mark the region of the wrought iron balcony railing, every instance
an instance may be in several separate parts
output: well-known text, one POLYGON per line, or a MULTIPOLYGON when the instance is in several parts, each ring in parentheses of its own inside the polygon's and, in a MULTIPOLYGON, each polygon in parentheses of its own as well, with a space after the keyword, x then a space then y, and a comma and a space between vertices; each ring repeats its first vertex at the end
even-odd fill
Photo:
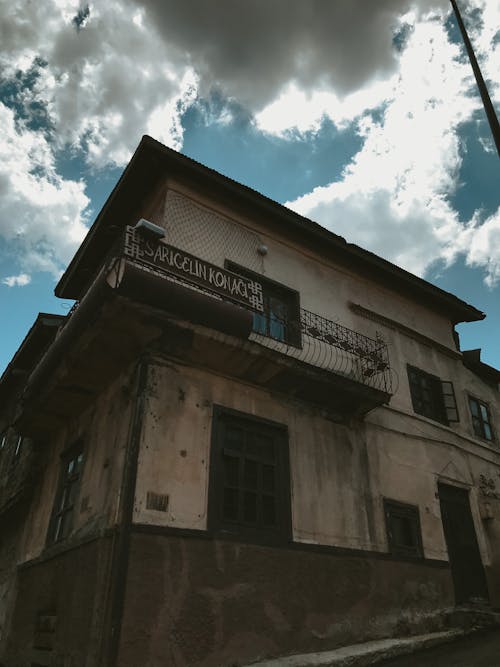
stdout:
MULTIPOLYGON (((387 345, 381 337, 371 338, 324 317, 301 308, 299 320, 293 321, 278 320, 274 329, 276 336, 260 334, 257 325, 249 338, 264 346, 281 352, 300 361, 322 369, 330 371, 388 394, 392 394, 392 378, 387 345), (297 344, 286 342, 294 340, 297 344)), ((255 319, 260 318, 261 314, 256 312, 255 319)))
MULTIPOLYGON (((258 274, 254 278, 240 275, 209 263, 184 251, 168 245, 162 241, 142 237, 133 227, 127 227, 121 262, 140 268, 149 274, 169 280, 220 301, 233 303, 252 312, 254 325, 249 339, 265 347, 282 353, 301 362, 339 375, 390 395, 392 391, 392 379, 387 344, 379 335, 371 338, 322 316, 301 308, 279 310, 275 308, 270 312, 269 300, 265 298, 265 288, 258 281, 258 274)), ((118 287, 118 277, 112 285, 118 287)))

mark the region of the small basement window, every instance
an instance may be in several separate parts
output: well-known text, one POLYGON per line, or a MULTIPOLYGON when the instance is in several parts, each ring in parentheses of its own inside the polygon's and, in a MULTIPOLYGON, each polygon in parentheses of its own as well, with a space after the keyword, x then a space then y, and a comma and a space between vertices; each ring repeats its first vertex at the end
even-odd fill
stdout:
POLYGON ((384 508, 389 550, 393 555, 417 558, 423 557, 423 552, 418 507, 401 503, 400 502, 384 499, 384 508))

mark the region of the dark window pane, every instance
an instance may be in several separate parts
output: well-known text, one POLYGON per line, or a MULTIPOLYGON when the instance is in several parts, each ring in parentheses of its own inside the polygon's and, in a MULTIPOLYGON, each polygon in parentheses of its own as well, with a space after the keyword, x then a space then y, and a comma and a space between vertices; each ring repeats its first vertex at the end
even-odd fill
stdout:
POLYGON ((275 471, 274 466, 268 465, 262 465, 262 488, 263 492, 268 493, 274 493, 275 489, 275 471))
POLYGON ((260 314, 254 313, 253 318, 253 330, 257 333, 264 335, 268 335, 268 328, 267 324, 268 322, 266 314, 260 314))
POLYGON ((257 435, 252 433, 248 434, 245 452, 245 457, 256 459, 260 459, 263 453, 262 446, 257 435))
POLYGON ((477 418, 473 418, 473 429, 476 436, 482 437, 483 434, 480 420, 477 418))
POLYGON ((69 532, 71 517, 73 512, 67 511, 62 514, 60 523, 59 532, 59 539, 66 537, 69 532))
POLYGON ((405 556, 420 557, 423 555, 421 542, 419 516, 417 507, 393 501, 384 500, 384 505, 386 517, 386 524, 389 547, 392 554, 405 556))
POLYGON ((469 396, 469 404, 471 412, 472 422, 474 434, 477 436, 490 441, 493 440, 493 433, 491 427, 489 409, 487 405, 469 396))
POLYGON ((269 335, 276 340, 286 342, 286 330, 284 322, 275 318, 274 316, 271 316, 270 321, 270 328, 269 335))
POLYGON ((262 518, 264 526, 274 526, 276 523, 276 514, 275 499, 273 496, 263 495, 262 500, 262 518))
POLYGON ((239 483, 239 458, 231 456, 226 455, 223 457, 224 467, 224 476, 225 486, 230 486, 237 487, 239 483))
POLYGON ((408 367, 408 373, 410 390, 413 408, 416 413, 441 422, 448 425, 448 413, 453 420, 458 420, 458 413, 456 409, 452 384, 447 381, 448 411, 447 413, 445 402, 445 398, 441 381, 438 378, 418 369, 408 367))
POLYGON ((60 540, 69 535, 72 526, 73 508, 77 500, 79 489, 79 481, 84 459, 82 450, 76 451, 74 447, 71 455, 64 458, 61 463, 62 472, 57 496, 54 503, 53 516, 49 533, 48 539, 54 541, 60 540))
POLYGON ((263 434, 260 433, 255 435, 255 442, 257 447, 258 455, 261 460, 272 462, 275 458, 275 448, 274 444, 273 439, 263 434))
POLYGON ((69 489, 67 485, 65 485, 62 490, 59 504, 58 511, 62 511, 68 504, 69 489))
POLYGON ((257 523, 257 494, 250 492, 244 492, 244 521, 248 523, 257 523))
POLYGON ((54 539, 57 540, 60 538, 61 530, 61 525, 62 517, 60 516, 56 518, 54 534, 54 539))
POLYGON ((217 489, 212 489, 209 495, 209 525, 215 528, 246 533, 251 539, 280 540, 289 535, 289 508, 283 504, 289 502, 289 492, 287 486, 289 478, 288 461, 284 449, 286 445, 284 429, 250 417, 239 418, 221 410, 221 416, 215 415, 214 434, 217 439, 213 446, 212 462, 216 467, 210 483, 217 484, 217 489), (233 448, 235 440, 243 444, 237 451, 233 448))
POLYGON ((67 501, 67 506, 72 507, 73 507, 74 504, 77 496, 78 488, 76 481, 74 481, 68 486, 67 501))
POLYGON ((253 490, 257 490, 258 480, 258 466, 257 462, 247 459, 244 464, 244 484, 245 488, 253 490))
POLYGON ((231 521, 238 521, 238 491, 235 489, 225 488, 223 498, 223 515, 224 519, 231 521))
POLYGON ((243 431, 239 429, 229 426, 226 433, 225 444, 226 448, 231 449, 237 451, 241 451, 243 448, 245 440, 245 435, 243 431))
POLYGON ((392 535, 394 543, 399 546, 404 546, 411 547, 415 546, 415 538, 412 527, 412 521, 408 517, 396 516, 392 516, 391 523, 392 535))
POLYGON ((268 316, 269 320, 269 332, 270 336, 278 340, 286 341, 287 307, 285 303, 276 297, 271 297, 270 299, 268 316))
POLYGON ((20 456, 23 443, 23 437, 21 436, 20 435, 17 439, 14 453, 14 457, 18 457, 20 456))

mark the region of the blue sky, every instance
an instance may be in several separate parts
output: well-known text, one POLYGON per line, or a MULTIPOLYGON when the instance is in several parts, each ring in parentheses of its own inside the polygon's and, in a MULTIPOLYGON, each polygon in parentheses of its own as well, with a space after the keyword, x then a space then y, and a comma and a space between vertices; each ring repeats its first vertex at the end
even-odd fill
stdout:
MULTIPOLYGON (((61 0, 13 2, 0 8, 0 261, 0 310, 3 322, 0 355, 0 373, 8 363, 39 311, 65 313, 72 305, 52 296, 55 285, 144 133, 314 219, 327 228, 454 293, 487 313, 486 321, 459 326, 463 349, 481 347, 483 360, 500 368, 500 350, 497 333, 500 326, 500 165, 448 0, 341 0, 335 3, 255 0, 248 3, 221 0, 217 3, 134 0, 110 0, 105 5, 61 0)), ((464 0, 460 3, 496 108, 500 108, 500 4, 494 0, 464 0)))

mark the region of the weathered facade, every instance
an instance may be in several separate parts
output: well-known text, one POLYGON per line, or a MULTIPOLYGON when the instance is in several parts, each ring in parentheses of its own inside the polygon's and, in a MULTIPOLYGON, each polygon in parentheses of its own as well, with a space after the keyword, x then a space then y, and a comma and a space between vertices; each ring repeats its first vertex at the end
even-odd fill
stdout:
POLYGON ((247 663, 262 657, 329 648, 349 642, 444 627, 446 612, 456 605, 500 606, 499 372, 482 363, 478 351, 461 352, 453 325, 484 318, 474 307, 330 233, 300 216, 145 137, 55 291, 58 296, 78 302, 66 319, 41 315, 0 381, 3 395, 0 505, 0 653, 6 666, 221 666, 247 663))

